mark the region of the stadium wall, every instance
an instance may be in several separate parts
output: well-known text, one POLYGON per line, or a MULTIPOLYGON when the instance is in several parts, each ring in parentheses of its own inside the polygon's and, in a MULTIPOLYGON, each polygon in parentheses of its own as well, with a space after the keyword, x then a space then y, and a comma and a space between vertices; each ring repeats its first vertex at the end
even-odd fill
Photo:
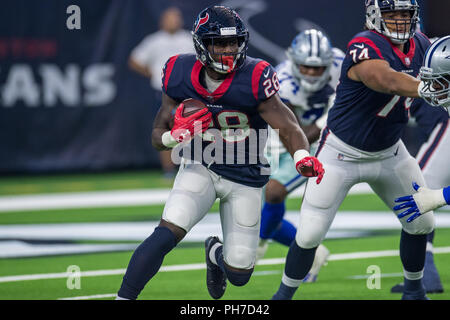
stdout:
MULTIPOLYGON (((146 35, 157 30, 159 16, 164 9, 171 5, 179 6, 185 18, 185 28, 190 29, 198 12, 213 2, 203 0, 177 1, 155 0, 80 0, 76 1, 60 0, 35 1, 23 0, 3 0, 0 16, 0 174, 81 171, 98 171, 115 169, 160 167, 157 152, 151 145, 150 138, 152 123, 156 114, 155 93, 149 85, 149 81, 130 70, 127 64, 129 53, 146 35), (79 6, 81 12, 80 29, 68 29, 66 23, 69 16, 66 9, 73 4, 79 6)), ((275 65, 285 58, 284 51, 298 32, 312 26, 322 28, 336 46, 344 50, 349 39, 364 26, 364 0, 332 1, 328 0, 302 1, 248 0, 215 1, 215 3, 235 7, 250 29, 250 42, 249 55, 263 58, 275 65)))

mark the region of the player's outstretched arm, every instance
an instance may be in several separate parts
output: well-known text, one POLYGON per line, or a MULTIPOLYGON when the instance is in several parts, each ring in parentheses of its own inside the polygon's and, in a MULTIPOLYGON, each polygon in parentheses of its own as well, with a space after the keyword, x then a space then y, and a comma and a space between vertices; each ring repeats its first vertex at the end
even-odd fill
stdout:
POLYGON ((395 199, 395 203, 400 203, 393 208, 395 211, 400 210, 407 209, 398 214, 398 217, 400 219, 409 215, 410 216, 407 220, 407 222, 411 222, 421 215, 427 212, 441 207, 445 205, 450 205, 450 186, 443 188, 435 190, 424 187, 420 187, 416 182, 413 182, 413 188, 418 192, 412 195, 402 197, 395 199))
POLYGON ((310 146, 306 136, 300 127, 294 114, 281 100, 278 94, 274 94, 272 97, 260 103, 258 110, 262 118, 274 129, 279 129, 279 136, 281 141, 293 158, 296 164, 296 168, 304 177, 311 177, 318 176, 316 182, 320 183, 324 173, 322 165, 318 159, 309 155, 309 150, 310 146))
MULTIPOLYGON (((162 93, 162 103, 160 108, 155 118, 153 123, 152 138, 152 145, 158 150, 166 150, 171 148, 170 141, 165 141, 170 139, 170 135, 172 116, 172 111, 176 108, 179 103, 164 93, 162 93)), ((177 141, 173 140, 173 145, 176 145, 177 141)))
POLYGON ((391 68, 387 61, 377 59, 375 60, 366 60, 359 63, 350 68, 348 72, 348 77, 355 81, 362 82, 369 88, 375 91, 388 94, 410 97, 415 98, 419 98, 419 86, 421 81, 405 73, 398 72, 391 68))

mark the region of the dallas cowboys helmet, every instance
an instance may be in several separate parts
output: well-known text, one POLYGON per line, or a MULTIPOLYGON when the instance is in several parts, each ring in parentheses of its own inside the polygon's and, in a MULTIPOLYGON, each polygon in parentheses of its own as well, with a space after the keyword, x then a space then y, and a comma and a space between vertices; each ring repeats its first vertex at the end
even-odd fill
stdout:
POLYGON ((331 67, 333 60, 333 53, 331 44, 329 40, 321 31, 314 29, 309 29, 298 34, 293 40, 286 53, 289 59, 292 63, 292 69, 293 75, 299 79, 301 87, 305 90, 312 92, 317 91, 324 87, 329 80, 331 67), (321 76, 315 76, 305 75, 300 72, 300 65, 311 67, 325 67, 325 69, 321 76))
POLYGON ((391 41, 396 44, 401 44, 406 42, 415 35, 416 26, 419 21, 419 6, 416 0, 366 0, 365 6, 366 10, 366 27, 370 30, 374 30, 390 38, 391 41), (412 16, 408 19, 394 19, 395 23, 389 22, 390 26, 392 24, 396 26, 396 30, 389 30, 383 17, 382 14, 386 12, 399 11, 403 11, 405 10, 409 11, 412 16), (408 31, 400 32, 399 27, 408 31))
POLYGON ((442 106, 448 108, 450 107, 450 36, 446 36, 435 41, 428 49, 425 55, 423 65, 420 71, 420 77, 423 85, 420 89, 420 95, 430 104, 434 106, 442 106))
POLYGON ((222 6, 211 6, 201 11, 195 20, 192 32, 195 50, 197 54, 197 58, 203 65, 208 66, 217 72, 224 74, 234 71, 241 67, 245 60, 248 47, 249 33, 242 20, 236 12, 230 8, 222 6), (229 53, 223 54, 208 51, 208 45, 214 45, 214 43, 226 41, 234 39, 237 39, 238 45, 238 51, 234 53, 229 53), (213 60, 213 55, 219 55, 218 61, 213 60))

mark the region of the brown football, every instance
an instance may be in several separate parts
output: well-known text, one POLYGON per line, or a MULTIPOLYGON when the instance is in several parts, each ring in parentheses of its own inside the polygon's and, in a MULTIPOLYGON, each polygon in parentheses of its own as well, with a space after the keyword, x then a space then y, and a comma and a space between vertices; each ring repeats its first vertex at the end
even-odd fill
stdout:
POLYGON ((185 100, 181 103, 184 104, 180 107, 183 107, 182 114, 183 117, 187 117, 193 114, 206 107, 206 104, 201 101, 190 98, 185 100))

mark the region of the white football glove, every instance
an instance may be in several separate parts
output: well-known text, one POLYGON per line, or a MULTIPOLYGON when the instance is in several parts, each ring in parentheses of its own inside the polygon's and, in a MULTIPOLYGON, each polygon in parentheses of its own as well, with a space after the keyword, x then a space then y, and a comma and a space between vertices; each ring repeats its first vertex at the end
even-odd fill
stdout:
POLYGON ((408 209, 398 214, 398 218, 400 219, 408 215, 412 215, 407 219, 407 222, 411 222, 423 214, 430 211, 443 206, 447 204, 443 193, 443 189, 434 190, 425 187, 421 187, 415 182, 413 182, 413 188, 419 192, 412 195, 402 197, 395 199, 395 203, 401 203, 392 208, 395 210, 408 209))

